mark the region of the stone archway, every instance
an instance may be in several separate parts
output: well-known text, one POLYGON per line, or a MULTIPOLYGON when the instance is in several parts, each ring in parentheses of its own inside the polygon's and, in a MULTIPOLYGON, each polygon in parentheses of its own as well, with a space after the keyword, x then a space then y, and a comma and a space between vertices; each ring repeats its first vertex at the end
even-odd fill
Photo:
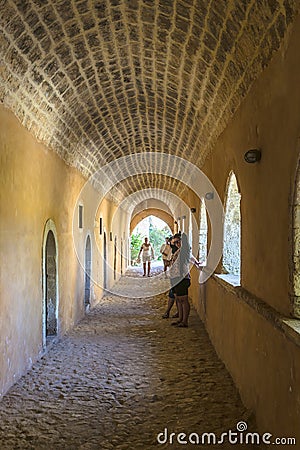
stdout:
POLYGON ((91 240, 89 235, 88 235, 86 240, 85 253, 85 296, 84 300, 85 308, 87 308, 90 306, 91 296, 91 283, 92 261, 92 257, 91 240))
POLYGON ((140 222, 145 218, 149 216, 153 215, 164 221, 169 227, 171 230, 172 234, 174 234, 174 219, 171 215, 164 211, 159 209, 154 208, 151 208, 147 209, 137 213, 131 220, 130 225, 130 235, 134 229, 137 225, 140 222))

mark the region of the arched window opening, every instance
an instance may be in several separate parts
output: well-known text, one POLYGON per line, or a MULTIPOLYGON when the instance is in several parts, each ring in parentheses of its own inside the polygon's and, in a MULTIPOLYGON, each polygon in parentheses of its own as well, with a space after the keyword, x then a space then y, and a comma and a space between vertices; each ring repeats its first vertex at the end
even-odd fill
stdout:
POLYGON ((208 246, 208 230, 207 217, 207 213, 206 209, 205 202, 203 199, 201 202, 200 214, 200 218, 199 239, 199 260, 201 264, 206 265, 208 246))
POLYGON ((90 304, 91 296, 91 268, 92 260, 91 243, 90 236, 87 236, 85 250, 85 298, 84 300, 85 308, 88 308, 90 304))
POLYGON ((183 233, 186 232, 186 217, 185 215, 181 217, 181 230, 183 233))
POLYGON ((178 217, 177 222, 178 232, 181 231, 182 231, 181 228, 181 219, 182 218, 178 217))
POLYGON ((240 279, 241 253, 241 219, 240 206, 241 196, 238 189, 237 179, 234 173, 232 172, 229 178, 227 188, 225 210, 224 230, 223 251, 223 272, 231 275, 235 277, 235 281, 239 283, 240 279))
POLYGON ((299 162, 297 171, 295 188, 293 206, 292 210, 293 214, 292 240, 293 244, 292 256, 291 273, 292 282, 291 285, 292 292, 291 293, 292 316, 296 318, 300 319, 300 255, 300 164, 299 162))

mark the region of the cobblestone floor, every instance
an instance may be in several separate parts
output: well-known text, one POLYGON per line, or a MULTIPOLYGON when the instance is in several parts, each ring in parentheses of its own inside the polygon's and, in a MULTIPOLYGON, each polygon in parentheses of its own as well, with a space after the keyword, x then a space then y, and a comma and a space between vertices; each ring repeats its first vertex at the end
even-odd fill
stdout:
MULTIPOLYGON (((148 299, 131 299, 108 295, 66 336, 58 343, 52 346, 43 358, 9 392, 0 403, 0 449, 73 450, 103 449, 150 450, 155 448, 186 449, 244 448, 244 445, 182 445, 175 443, 158 444, 156 436, 167 428, 168 433, 193 433, 214 432, 219 435, 229 429, 235 430, 238 422, 243 420, 247 422, 249 431, 255 431, 254 419, 243 406, 231 379, 224 366, 217 357, 203 326, 194 310, 191 311, 190 326, 186 329, 180 329, 170 326, 172 319, 166 320, 161 319, 167 300, 165 293, 148 299)), ((247 448, 261 448, 249 444, 247 448)))

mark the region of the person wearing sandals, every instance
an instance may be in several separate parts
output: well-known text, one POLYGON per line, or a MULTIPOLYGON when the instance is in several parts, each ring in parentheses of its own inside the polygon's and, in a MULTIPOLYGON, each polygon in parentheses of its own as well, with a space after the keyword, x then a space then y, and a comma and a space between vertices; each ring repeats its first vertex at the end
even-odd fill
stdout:
POLYGON ((148 262, 147 274, 149 278, 150 276, 151 264, 151 260, 154 259, 154 250, 150 242, 149 242, 147 237, 146 236, 144 242, 142 245, 139 252, 138 256, 138 260, 139 260, 142 253, 143 272, 143 276, 146 276, 146 266, 148 262))
POLYGON ((188 327, 188 321, 190 310, 190 306, 188 298, 188 290, 191 285, 189 267, 190 263, 194 264, 199 270, 203 269, 198 260, 191 255, 190 247, 188 241, 187 235, 183 233, 181 238, 176 238, 176 243, 178 250, 174 253, 172 258, 171 275, 174 284, 173 289, 177 304, 179 317, 177 321, 170 324, 180 328, 184 328, 188 327))

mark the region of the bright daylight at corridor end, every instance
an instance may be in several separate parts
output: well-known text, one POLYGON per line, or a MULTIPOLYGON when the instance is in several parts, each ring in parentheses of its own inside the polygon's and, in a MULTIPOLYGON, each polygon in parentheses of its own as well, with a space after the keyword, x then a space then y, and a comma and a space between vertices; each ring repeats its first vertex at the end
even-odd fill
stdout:
POLYGON ((241 449, 300 448, 300 0, 0 0, 0 258, 0 450, 62 450, 241 449))

